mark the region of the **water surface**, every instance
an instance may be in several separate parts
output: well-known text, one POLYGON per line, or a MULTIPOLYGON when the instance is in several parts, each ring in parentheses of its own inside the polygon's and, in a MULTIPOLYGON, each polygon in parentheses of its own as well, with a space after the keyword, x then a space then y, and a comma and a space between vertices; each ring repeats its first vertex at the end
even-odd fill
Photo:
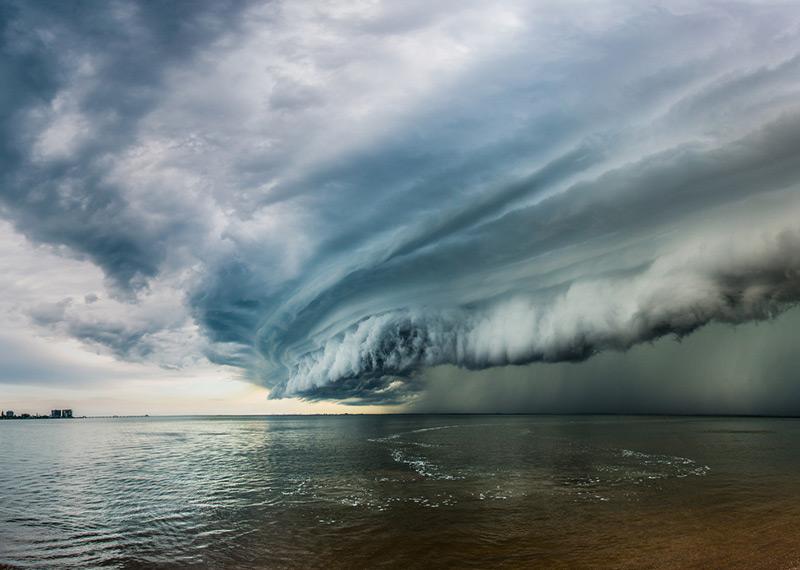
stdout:
POLYGON ((790 568, 800 566, 800 421, 788 419, 579 416, 452 416, 209 417, 0 422, 0 565, 24 568, 166 568, 497 567, 687 567, 790 568))

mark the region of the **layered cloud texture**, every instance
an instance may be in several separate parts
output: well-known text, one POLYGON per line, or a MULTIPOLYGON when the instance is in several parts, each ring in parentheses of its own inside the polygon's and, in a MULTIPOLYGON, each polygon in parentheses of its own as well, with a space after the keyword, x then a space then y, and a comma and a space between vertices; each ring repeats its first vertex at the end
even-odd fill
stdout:
POLYGON ((56 255, 101 269, 106 279, 99 289, 49 288, 49 297, 19 300, 30 323, 50 333, 73 337, 122 359, 145 360, 176 368, 204 359, 239 369, 248 379, 272 388, 272 395, 382 403, 403 401, 420 386, 419 372, 442 363, 468 368, 579 360, 669 335, 686 335, 711 322, 739 323, 771 318, 800 301, 800 9, 795 2, 399 2, 214 2, 199 3, 6 2, 1 5, 0 188, 3 215, 18 233, 56 255))

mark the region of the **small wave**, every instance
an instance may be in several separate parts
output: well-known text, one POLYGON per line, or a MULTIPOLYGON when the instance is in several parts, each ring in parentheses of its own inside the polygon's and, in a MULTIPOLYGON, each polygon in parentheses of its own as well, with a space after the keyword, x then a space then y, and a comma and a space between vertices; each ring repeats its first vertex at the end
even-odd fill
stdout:
POLYGON ((450 425, 433 427, 416 429, 406 433, 421 433, 425 432, 456 428, 461 427, 466 427, 460 424, 458 425, 450 425))
POLYGON ((439 426, 419 429, 391 434, 386 436, 375 438, 368 438, 367 441, 371 442, 380 443, 393 442, 399 439, 403 436, 420 433, 462 427, 467 427, 463 425, 447 425, 445 426, 439 426))
POLYGON ((507 500, 511 499, 515 496, 511 491, 502 489, 499 485, 494 488, 488 489, 484 491, 480 491, 474 494, 479 500, 507 500))
POLYGON ((657 468, 662 467, 667 468, 672 473, 664 473, 648 474, 648 478, 655 479, 662 478, 672 475, 679 477, 686 477, 690 475, 699 476, 705 476, 710 470, 709 466, 697 464, 694 460, 685 457, 659 454, 651 454, 627 449, 623 449, 621 452, 622 457, 636 459, 640 464, 657 468))
POLYGON ((421 476, 429 479, 448 480, 454 480, 463 478, 452 475, 442 473, 436 465, 426 459, 419 457, 411 457, 399 449, 396 449, 391 452, 392 459, 399 464, 403 464, 409 467, 421 476))

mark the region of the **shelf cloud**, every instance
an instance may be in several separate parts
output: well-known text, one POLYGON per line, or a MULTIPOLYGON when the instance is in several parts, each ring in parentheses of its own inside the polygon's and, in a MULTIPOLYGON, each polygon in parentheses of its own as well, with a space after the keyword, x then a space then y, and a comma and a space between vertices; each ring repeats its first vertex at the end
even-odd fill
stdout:
POLYGON ((6 2, 1 9, 0 210, 11 232, 56 256, 99 269, 103 279, 83 287, 53 283, 33 297, 20 285, 2 305, 42 333, 72 338, 118 359, 152 362, 174 369, 205 359, 270 388, 272 397, 342 400, 351 403, 404 403, 425 386, 424 370, 445 364, 473 370, 538 362, 580 361, 671 335, 683 337, 708 324, 769 320, 800 302, 800 9, 791 2, 437 2, 285 2, 232 2, 116 3, 6 2))

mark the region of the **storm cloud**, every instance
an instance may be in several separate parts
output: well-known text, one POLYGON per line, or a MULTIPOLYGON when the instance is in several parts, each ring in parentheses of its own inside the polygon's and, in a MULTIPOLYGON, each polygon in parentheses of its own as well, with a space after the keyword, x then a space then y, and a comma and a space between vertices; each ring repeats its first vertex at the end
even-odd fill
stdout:
POLYGON ((25 296, 12 305, 44 333, 72 337, 121 359, 156 362, 173 369, 206 358, 271 389, 271 395, 370 403, 404 403, 425 386, 424 371, 443 364, 475 370, 498 366, 581 361, 667 336, 683 337, 710 324, 770 320, 800 302, 800 9, 791 2, 446 2, 411 2, 276 2, 106 3, 6 2, 2 6, 0 205, 13 231, 52 253, 100 268, 105 279, 99 288, 25 296))

